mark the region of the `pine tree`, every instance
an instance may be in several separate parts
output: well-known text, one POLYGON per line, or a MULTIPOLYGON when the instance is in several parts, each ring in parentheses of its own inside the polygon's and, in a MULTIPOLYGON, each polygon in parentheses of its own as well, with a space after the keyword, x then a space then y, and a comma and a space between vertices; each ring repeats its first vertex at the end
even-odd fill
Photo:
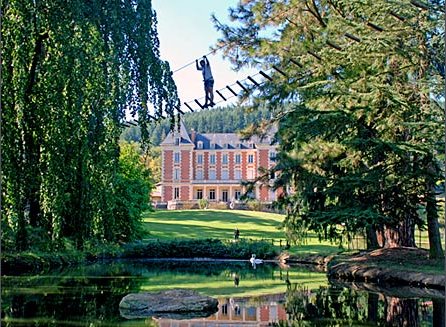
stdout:
POLYGON ((276 186, 288 190, 279 203, 288 213, 284 224, 291 238, 296 240, 310 230, 318 232, 321 237, 340 241, 366 229, 370 247, 383 246, 415 246, 414 228, 425 224, 419 214, 420 207, 428 209, 429 237, 434 240, 431 246, 431 256, 443 256, 439 243, 436 207, 432 185, 442 177, 436 154, 441 127, 441 109, 434 99, 440 97, 440 88, 445 73, 434 64, 444 49, 441 13, 433 4, 427 4, 428 10, 421 9, 410 2, 376 1, 267 1, 247 0, 231 11, 231 18, 239 23, 236 27, 215 23, 224 36, 220 41, 229 44, 225 49, 225 53, 237 68, 246 65, 255 65, 267 71, 274 81, 265 80, 260 89, 261 95, 255 99, 257 104, 266 102, 273 108, 279 107, 272 121, 279 124, 278 137, 281 151, 276 168, 281 174, 276 186))

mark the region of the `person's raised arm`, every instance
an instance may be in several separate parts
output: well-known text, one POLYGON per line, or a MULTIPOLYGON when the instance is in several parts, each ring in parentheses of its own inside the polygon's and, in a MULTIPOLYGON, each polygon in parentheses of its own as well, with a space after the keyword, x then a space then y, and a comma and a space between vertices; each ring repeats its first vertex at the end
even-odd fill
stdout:
POLYGON ((208 66, 209 66, 209 61, 206 56, 203 56, 203 60, 205 61, 205 65, 208 66))
POLYGON ((199 65, 197 58, 196 61, 196 69, 198 70, 202 70, 202 69, 199 65))

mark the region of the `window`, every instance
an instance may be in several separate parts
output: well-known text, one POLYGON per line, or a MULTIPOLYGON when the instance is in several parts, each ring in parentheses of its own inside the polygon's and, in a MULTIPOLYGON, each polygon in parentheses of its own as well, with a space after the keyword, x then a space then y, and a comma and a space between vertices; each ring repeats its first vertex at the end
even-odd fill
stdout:
POLYGON ((270 151, 270 159, 271 161, 275 161, 276 159, 276 152, 274 151, 270 151))
POLYGON ((198 189, 196 192, 196 199, 202 199, 203 197, 203 191, 202 189, 198 189))
POLYGON ((228 202, 228 190, 223 190, 222 193, 222 201, 224 202, 228 202))
POLYGON ((254 179, 254 169, 248 169, 247 172, 247 179, 250 180, 254 179))
POLYGON ((210 171, 209 169, 209 179, 211 180, 215 180, 216 178, 216 171, 215 169, 211 169, 210 171))
POLYGON ((196 179, 199 180, 203 180, 204 176, 203 178, 203 171, 202 169, 198 169, 196 172, 196 179))
POLYGON ((270 192, 269 199, 273 201, 276 199, 276 194, 274 190, 272 189, 270 189, 269 194, 270 192))
POLYGON ((237 180, 241 180, 242 178, 242 171, 240 169, 236 169, 234 172, 234 179, 237 180))
POLYGON ((175 145, 178 146, 180 145, 180 139, 181 138, 177 137, 175 139, 175 145))
POLYGON ((210 189, 209 192, 209 199, 211 200, 215 200, 216 192, 215 194, 215 189, 210 189))
POLYGON ((275 171, 271 171, 270 174, 270 179, 275 179, 276 178, 276 174, 275 171))
POLYGON ((222 315, 228 315, 228 304, 223 304, 225 305, 222 305, 221 309, 222 315))
POLYGON ((254 161, 254 156, 255 155, 251 154, 249 155, 248 156, 248 163, 253 163, 254 161))
POLYGON ((177 187, 175 187, 174 190, 174 199, 179 199, 180 195, 180 189, 177 187))
POLYGON ((228 180, 229 178, 229 170, 225 169, 223 171, 222 169, 221 178, 223 180, 228 180))
POLYGON ((240 164, 241 162, 241 154, 236 154, 235 157, 235 162, 236 164, 240 164))
POLYGON ((241 191, 239 190, 235 190, 234 194, 235 200, 240 200, 241 196, 241 191))
POLYGON ((222 157, 222 164, 228 164, 228 154, 223 154, 222 157))
POLYGON ((216 156, 215 154, 211 154, 210 157, 209 162, 210 160, 210 164, 215 164, 216 162, 216 156))
POLYGON ((174 171, 174 180, 179 180, 180 178, 180 170, 179 168, 175 168, 174 171))
POLYGON ((197 148, 199 149, 203 149, 203 142, 202 141, 198 141, 197 144, 197 148))
POLYGON ((174 163, 180 163, 180 152, 175 152, 174 155, 174 163))
POLYGON ((203 164, 203 154, 198 154, 197 157, 197 164, 203 164))
POLYGON ((216 147, 215 143, 211 142, 210 143, 210 149, 215 149, 216 147))

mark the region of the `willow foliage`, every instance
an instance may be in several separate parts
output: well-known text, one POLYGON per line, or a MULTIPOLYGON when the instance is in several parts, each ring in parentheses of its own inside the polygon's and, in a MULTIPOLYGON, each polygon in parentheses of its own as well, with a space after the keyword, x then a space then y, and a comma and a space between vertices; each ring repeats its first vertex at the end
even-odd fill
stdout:
POLYGON ((119 169, 119 137, 127 110, 138 117, 143 128, 149 123, 147 114, 151 103, 158 117, 164 112, 171 115, 178 100, 168 64, 159 58, 156 16, 149 0, 114 1, 58 0, 11 0, 2 2, 2 99, 2 225, 15 241, 20 250, 28 247, 27 231, 43 227, 56 247, 65 238, 73 240, 78 247, 83 247, 90 240, 115 241, 119 238, 114 232, 113 212, 120 201, 117 191, 119 169))

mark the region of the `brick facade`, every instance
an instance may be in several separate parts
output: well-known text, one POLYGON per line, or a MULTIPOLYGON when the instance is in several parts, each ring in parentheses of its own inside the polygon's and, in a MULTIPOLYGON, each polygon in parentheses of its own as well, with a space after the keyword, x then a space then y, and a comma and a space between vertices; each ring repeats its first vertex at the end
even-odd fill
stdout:
MULTIPOLYGON (((245 191, 241 184, 242 181, 253 180, 259 176, 259 167, 268 168, 275 164, 271 157, 276 152, 276 145, 272 144, 270 135, 262 139, 254 138, 249 141, 241 141, 237 134, 231 133, 212 134, 188 133, 182 121, 179 130, 172 131, 161 144, 162 152, 162 202, 167 202, 172 200, 187 201, 193 201, 202 198, 218 202, 229 202, 238 199, 245 191)), ((257 184, 253 196, 263 202, 267 202, 275 200, 279 193, 273 191, 266 185, 257 184)))

